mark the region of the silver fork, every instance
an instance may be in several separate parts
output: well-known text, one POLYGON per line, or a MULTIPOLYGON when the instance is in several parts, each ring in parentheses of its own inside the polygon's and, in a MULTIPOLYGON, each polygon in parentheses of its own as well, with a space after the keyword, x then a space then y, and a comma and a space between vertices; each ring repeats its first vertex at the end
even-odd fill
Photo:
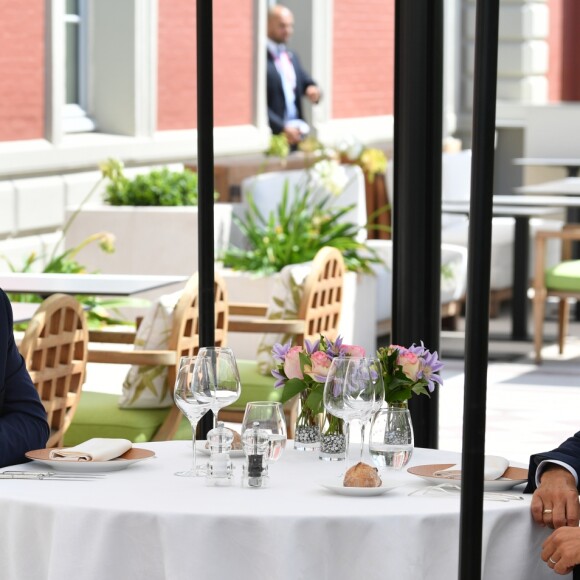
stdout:
MULTIPOLYGON (((459 485, 448 483, 443 483, 438 485, 430 486, 426 488, 418 489, 408 494, 409 496, 419 494, 424 495, 433 491, 455 496, 454 492, 462 490, 459 485)), ((483 500, 508 502, 509 501, 522 501, 525 497, 511 494, 505 494, 498 492, 492 492, 484 491, 483 500)))
POLYGON ((104 474, 90 473, 77 473, 73 472, 63 473, 52 472, 18 471, 11 471, 10 470, 0 472, 0 479, 13 479, 46 480, 97 480, 106 477, 104 474))

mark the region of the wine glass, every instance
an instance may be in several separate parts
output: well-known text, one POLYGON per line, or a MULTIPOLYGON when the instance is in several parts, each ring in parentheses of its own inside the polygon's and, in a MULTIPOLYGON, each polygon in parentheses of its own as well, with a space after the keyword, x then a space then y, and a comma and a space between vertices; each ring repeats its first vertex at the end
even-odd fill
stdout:
POLYGON ((388 407, 377 412, 371 423, 371 428, 369 446, 369 451, 375 465, 379 468, 391 468, 399 470, 407 464, 411 457, 414 446, 414 438, 411 417, 408 409, 401 407, 388 407))
POLYGON ((264 401, 247 403, 242 424, 242 436, 247 429, 251 429, 256 421, 261 429, 267 431, 269 435, 270 447, 268 454, 268 462, 272 463, 278 460, 281 456, 285 448, 287 439, 287 429, 282 404, 278 402, 264 401))
MULTIPOLYGON (((323 393, 323 403, 326 410, 331 414, 344 420, 345 424, 346 452, 346 458, 348 463, 350 443, 350 422, 354 419, 366 420, 370 416, 375 400, 375 393, 368 361, 365 357, 338 357, 332 360, 327 376, 323 393)), ((362 441, 361 443, 361 458, 362 456, 362 441)))
POLYGON ((375 407, 376 401, 376 390, 378 382, 377 369, 373 359, 363 357, 353 359, 353 363, 349 375, 350 380, 344 391, 345 404, 355 410, 354 418, 360 420, 361 434, 359 461, 362 461, 363 455, 365 430, 366 422, 370 419, 375 407))
POLYGON ((198 378, 195 373, 195 369, 196 357, 184 356, 180 360, 174 391, 174 396, 175 404, 188 419, 192 427, 193 459, 192 468, 188 470, 176 472, 175 475, 189 477, 194 477, 204 474, 197 468, 196 461, 196 431, 199 420, 210 408, 210 404, 200 399, 199 394, 199 385, 198 378))
POLYGON ((199 375, 200 385, 200 399, 208 403, 214 414, 214 429, 217 424, 219 410, 224 407, 233 403, 241 396, 241 382, 235 357, 232 349, 225 347, 202 347, 197 354, 196 371, 199 375))

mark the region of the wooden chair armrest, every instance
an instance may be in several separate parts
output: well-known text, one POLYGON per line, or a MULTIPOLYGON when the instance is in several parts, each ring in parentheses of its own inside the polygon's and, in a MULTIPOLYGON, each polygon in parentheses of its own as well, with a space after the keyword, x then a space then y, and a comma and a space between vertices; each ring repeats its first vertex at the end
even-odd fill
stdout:
POLYGON ((228 305, 229 314, 232 315, 259 316, 265 316, 267 312, 268 305, 264 304, 240 303, 231 303, 231 301, 228 305))
POLYGON ((127 344, 133 344, 136 335, 136 331, 125 331, 103 330, 91 330, 89 333, 89 342, 102 343, 127 344))
POLYGON ((228 332, 235 332, 269 333, 284 334, 302 334, 305 330, 305 325, 304 320, 280 320, 258 319, 251 319, 239 320, 229 319, 228 332))
POLYGON ((580 224, 566 224, 562 230, 540 230, 536 232, 536 239, 549 239, 547 238, 566 240, 580 240, 580 224))
POLYGON ((176 365, 177 359, 177 355, 175 351, 139 350, 132 351, 114 350, 88 350, 88 362, 114 364, 122 364, 139 365, 156 366, 160 365, 167 366, 171 366, 176 365))

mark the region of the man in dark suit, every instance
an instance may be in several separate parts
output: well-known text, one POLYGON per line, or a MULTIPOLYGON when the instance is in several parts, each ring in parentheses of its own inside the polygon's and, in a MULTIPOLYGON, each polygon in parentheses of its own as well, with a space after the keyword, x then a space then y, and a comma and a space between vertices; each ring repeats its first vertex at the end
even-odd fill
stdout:
POLYGON ((580 431, 552 451, 533 455, 530 460, 528 483, 525 491, 534 493, 531 504, 531 510, 534 521, 543 526, 556 529, 544 543, 541 557, 557 574, 568 574, 580 561, 580 531, 579 524, 580 508, 578 492, 578 476, 580 472, 580 431))
POLYGON ((6 294, 0 289, 0 467, 26 462, 25 452, 45 447, 49 436, 49 428, 46 418, 46 413, 15 343, 12 327, 13 323, 12 309, 6 294))
POLYGON ((305 96, 313 103, 318 103, 321 95, 318 87, 312 78, 302 67, 297 56, 286 48, 286 44, 293 32, 294 21, 291 11, 283 5, 275 5, 269 10, 268 17, 267 89, 268 116, 270 126, 274 134, 284 133, 290 145, 294 146, 310 131, 302 116, 301 98, 305 96))

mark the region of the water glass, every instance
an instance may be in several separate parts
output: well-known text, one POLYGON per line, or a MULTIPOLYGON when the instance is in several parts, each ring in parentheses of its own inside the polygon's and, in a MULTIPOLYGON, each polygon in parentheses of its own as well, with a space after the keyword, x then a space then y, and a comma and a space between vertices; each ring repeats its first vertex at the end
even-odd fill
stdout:
POLYGON ((379 469, 388 468, 399 470, 403 468, 411 458, 414 446, 414 437, 410 413, 407 408, 396 408, 388 407, 377 412, 372 421, 369 446, 370 455, 374 463, 379 469))
POLYGON ((247 429, 251 429, 255 423, 259 423, 259 428, 267 432, 269 436, 269 447, 267 461, 270 463, 277 461, 281 456, 285 448, 287 439, 287 429, 282 404, 278 402, 264 401, 247 403, 242 424, 242 436, 247 429))

